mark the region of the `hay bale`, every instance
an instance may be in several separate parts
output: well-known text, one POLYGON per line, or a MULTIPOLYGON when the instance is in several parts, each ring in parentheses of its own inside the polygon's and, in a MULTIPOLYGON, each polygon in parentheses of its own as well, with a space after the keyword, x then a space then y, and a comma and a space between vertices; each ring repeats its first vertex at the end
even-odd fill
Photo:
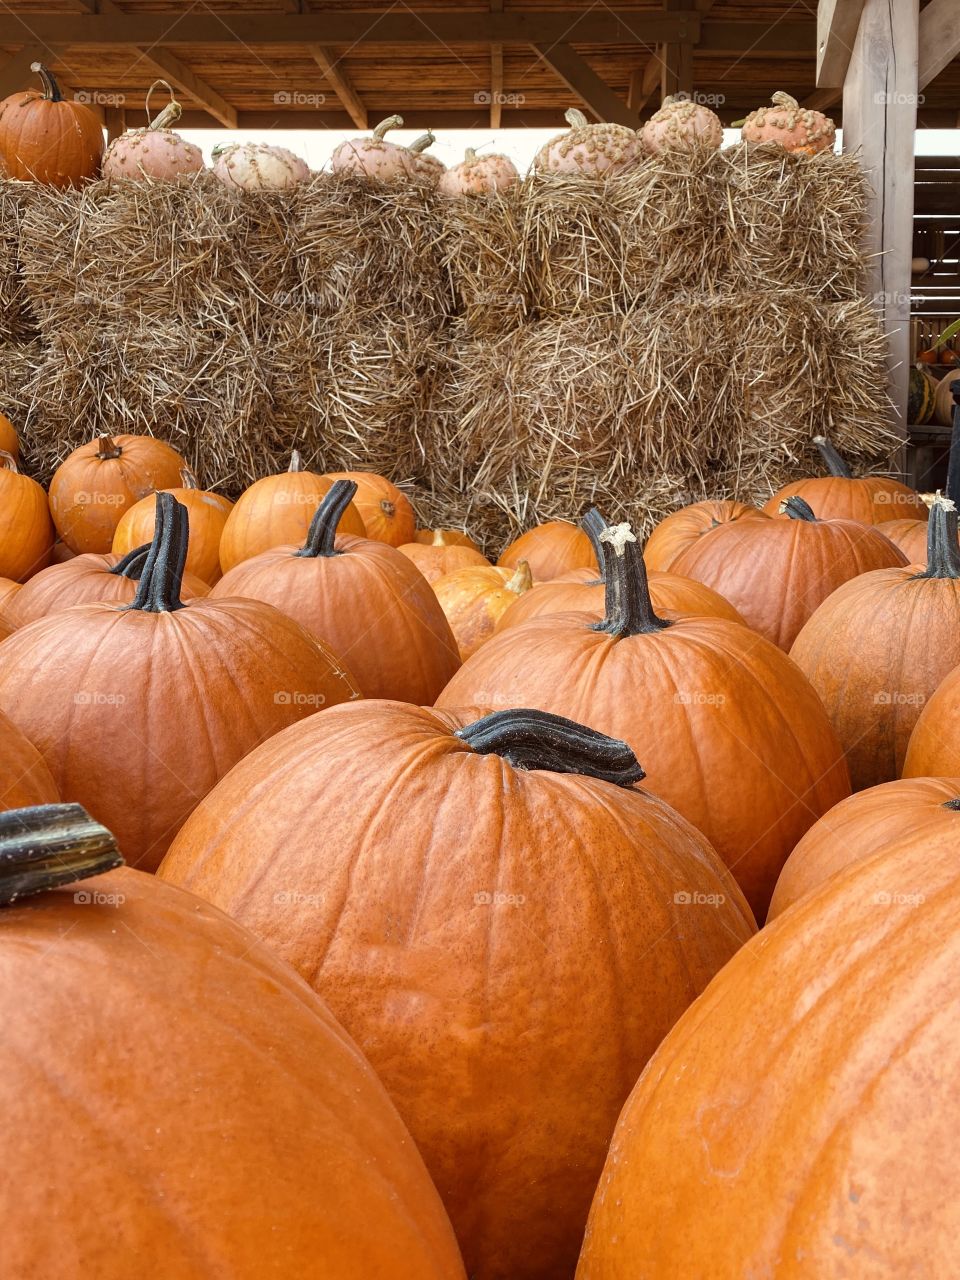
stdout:
POLYGON ((856 156, 826 152, 813 156, 787 152, 777 145, 740 142, 720 153, 729 197, 725 205, 731 248, 726 286, 732 290, 750 292, 756 289, 797 289, 825 302, 853 299, 862 291, 864 276, 863 238, 865 233, 868 186, 866 175, 856 156))
POLYGON ((21 225, 26 208, 37 187, 31 183, 0 179, 0 343, 25 344, 37 337, 37 324, 20 266, 21 225))
POLYGON ((447 275, 453 306, 470 333, 494 335, 517 328, 529 315, 531 304, 526 292, 521 249, 520 209, 518 193, 510 192, 442 200, 438 206, 443 228, 440 243, 440 262, 447 275))

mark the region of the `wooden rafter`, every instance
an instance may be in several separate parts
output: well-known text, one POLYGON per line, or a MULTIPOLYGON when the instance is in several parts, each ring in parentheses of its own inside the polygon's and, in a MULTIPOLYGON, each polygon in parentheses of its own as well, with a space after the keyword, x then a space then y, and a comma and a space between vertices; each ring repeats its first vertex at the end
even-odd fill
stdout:
POLYGON ((661 60, 657 53, 653 53, 643 67, 635 69, 631 76, 630 86, 628 96, 628 105, 637 115, 641 112, 658 89, 661 83, 661 60))
POLYGON ((623 124, 636 127, 637 121, 636 114, 628 106, 593 69, 586 60, 569 45, 564 42, 557 42, 549 45, 539 44, 534 47, 540 56, 567 86, 599 120, 623 124))
MULTIPOLYGON (((499 43, 492 43, 490 47, 490 91, 491 95, 490 108, 490 129, 498 129, 501 125, 504 85, 503 45, 499 43)), ((491 13, 501 13, 503 9, 503 0, 490 0, 489 6, 491 13)))
POLYGON ((353 86, 349 78, 330 49, 325 45, 309 44, 307 51, 323 72, 325 78, 332 88, 352 121, 360 130, 368 129, 368 114, 366 108, 353 86))
POLYGON ((921 12, 919 20, 919 89, 923 89, 955 59, 960 55, 960 4, 955 0, 931 0, 930 4, 921 12))
POLYGON ((833 89, 842 89, 858 31, 864 6, 864 0, 818 0, 817 61, 816 83, 818 88, 833 89))

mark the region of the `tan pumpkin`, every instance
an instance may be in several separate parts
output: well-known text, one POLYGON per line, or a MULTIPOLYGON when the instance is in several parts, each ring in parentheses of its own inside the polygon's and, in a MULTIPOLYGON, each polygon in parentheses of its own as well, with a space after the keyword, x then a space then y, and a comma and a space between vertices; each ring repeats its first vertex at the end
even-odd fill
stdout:
POLYGON ((352 503, 362 518, 366 537, 396 547, 415 541, 416 519, 412 505, 404 493, 384 476, 370 472, 339 471, 324 473, 324 478, 334 481, 340 479, 352 481, 357 487, 352 503))
POLYGON ((465 660, 491 637, 503 615, 531 589, 533 582, 528 565, 522 560, 516 570, 496 566, 468 567, 446 573, 431 583, 457 642, 461 660, 465 660))
POLYGON ((513 190, 519 185, 519 174, 512 160, 505 155, 493 153, 478 154, 473 148, 466 148, 464 161, 446 170, 439 180, 438 189, 441 195, 451 198, 482 196, 513 190))
POLYGON ((553 138, 538 151, 533 163, 534 169, 544 173, 592 178, 611 176, 641 155, 641 143, 636 131, 624 125, 604 123, 591 124, 580 110, 572 108, 565 112, 565 118, 571 127, 568 131, 553 138))
POLYGON ((576 568, 589 568, 599 575, 600 570, 596 555, 587 534, 575 524, 559 520, 544 523, 529 529, 504 549, 497 562, 501 567, 516 568, 521 559, 526 560, 536 582, 546 582, 576 568))
MULTIPOLYGON (((181 473, 182 487, 167 489, 188 512, 189 526, 189 542, 186 565, 187 573, 212 586, 222 576, 219 555, 222 534, 233 505, 228 499, 217 493, 200 489, 192 472, 185 468, 181 473)), ((113 554, 124 556, 135 548, 151 542, 155 531, 156 505, 154 496, 148 496, 126 510, 115 532, 112 547, 113 554)))
POLYGON ((42 89, 14 93, 0 102, 0 170, 9 178, 22 181, 33 181, 59 188, 76 186, 97 176, 104 147, 103 129, 92 111, 81 103, 65 100, 53 75, 41 62, 34 62, 30 69, 41 77, 42 89))
POLYGON ((110 552, 117 526, 125 511, 141 499, 161 489, 176 487, 187 464, 184 458, 168 444, 151 436, 122 434, 101 437, 76 449, 60 464, 51 481, 49 491, 50 512, 61 540, 74 552, 110 552))
POLYGON ((394 114, 381 121, 374 129, 370 137, 358 138, 339 143, 331 155, 331 169, 334 174, 353 175, 388 183, 411 180, 417 176, 416 158, 407 147, 387 141, 385 136, 391 129, 403 127, 403 117, 394 114))
POLYGON ((174 180, 180 176, 200 172, 204 167, 203 155, 199 147, 185 140, 170 127, 181 117, 182 110, 167 82, 160 80, 153 85, 147 95, 147 110, 149 119, 149 99, 153 89, 159 84, 164 84, 170 93, 170 103, 145 127, 126 130, 109 145, 103 160, 103 177, 111 178, 174 180))
POLYGON ((434 534, 432 542, 428 545, 415 542, 399 546, 398 550, 410 560, 431 585, 443 576, 457 570, 473 567, 489 567, 489 563, 481 553, 461 544, 449 544, 444 532, 438 529, 434 534))
POLYGON ((235 143, 215 145, 210 155, 213 161, 212 172, 226 187, 245 192, 288 190, 308 181, 310 177, 309 167, 304 160, 282 146, 260 143, 235 143))
POLYGON ((777 92, 772 95, 772 106, 759 109, 748 116, 742 127, 742 138, 748 142, 777 144, 788 151, 812 155, 834 148, 836 129, 834 122, 818 110, 801 107, 797 100, 785 92, 777 92))
POLYGON ((641 127, 640 136, 644 150, 649 153, 719 149, 723 141, 723 126, 718 116, 705 105, 695 102, 684 94, 665 97, 661 108, 641 127))
MULTIPOLYGON (((293 450, 287 471, 268 476, 256 481, 241 494, 229 514, 221 536, 219 559, 224 573, 239 563, 272 547, 292 544, 302 545, 308 533, 315 511, 335 482, 322 475, 303 470, 299 451, 293 450)), ((359 511, 351 504, 344 512, 340 522, 340 532, 364 538, 367 531, 359 511)))
POLYGON ((688 505, 670 514, 660 521, 648 537, 643 553, 648 571, 669 571, 682 552, 717 525, 758 517, 765 518, 765 513, 752 506, 733 500, 707 500, 688 505))
POLYGON ((19 472, 16 460, 8 453, 0 450, 0 576, 22 583, 49 563, 54 541, 54 531, 45 493, 38 483, 19 472))
POLYGON ((470 547, 482 554, 482 550, 477 542, 461 529, 418 529, 411 540, 422 545, 432 545, 435 537, 438 532, 443 534, 446 544, 470 547))

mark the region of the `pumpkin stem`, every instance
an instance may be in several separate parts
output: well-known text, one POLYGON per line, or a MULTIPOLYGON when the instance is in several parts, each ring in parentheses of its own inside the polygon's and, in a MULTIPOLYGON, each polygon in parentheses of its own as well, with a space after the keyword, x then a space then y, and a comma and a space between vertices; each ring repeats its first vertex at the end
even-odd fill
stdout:
POLYGON ((0 906, 11 905, 19 899, 94 876, 123 865, 124 860, 110 831, 97 822, 78 804, 48 804, 0 812, 0 906))
POLYGON ((418 154, 430 147, 436 141, 435 136, 429 129, 426 133, 422 135, 409 145, 408 150, 413 153, 418 154))
POLYGON ((446 537, 442 529, 436 529, 433 533, 433 537, 431 545, 438 547, 445 547, 448 545, 446 537))
POLYGON ((337 528, 344 512, 356 493, 358 487, 355 481, 337 480, 333 484, 318 507, 311 521, 304 547, 295 553, 299 557, 310 558, 334 556, 341 553, 336 550, 335 543, 337 528))
POLYGON ((170 84, 165 79, 156 79, 147 92, 145 103, 145 108, 148 122, 147 127, 148 131, 157 131, 166 128, 177 121, 182 113, 182 108, 175 98, 174 92, 170 84), (150 120, 150 99, 153 92, 160 85, 166 88, 170 96, 170 102, 162 110, 154 120, 150 120))
POLYGON ((816 436, 812 440, 817 446, 828 472, 832 476, 843 478, 853 478, 849 467, 841 456, 824 436, 816 436))
POLYGON ((954 811, 960 811, 960 797, 956 797, 943 803, 941 807, 954 811))
POLYGON ((288 466, 288 473, 295 473, 303 471, 301 453, 296 449, 291 450, 290 462, 288 466))
POLYGON ((569 108, 564 112, 564 117, 568 124, 573 128, 582 128, 587 126, 589 122, 585 114, 577 108, 569 108))
POLYGON ((927 568, 922 574, 914 575, 918 578, 960 579, 960 544, 958 540, 958 521, 957 508, 951 500, 938 492, 930 514, 928 532, 927 568))
POLYGON ((591 625, 591 629, 605 632, 619 639, 627 636, 661 631, 673 623, 657 616, 653 608, 645 565, 629 523, 608 526, 596 508, 591 508, 580 522, 597 550, 605 588, 605 617, 599 622, 591 625))
POLYGON ((627 788, 646 776, 627 743, 608 736, 566 718, 542 711, 527 709, 512 709, 495 712, 457 731, 455 735, 479 754, 495 754, 519 770, 538 770, 586 775, 627 788))
POLYGON ((817 522, 817 517, 808 503, 801 496, 792 496, 779 502, 778 513, 787 515, 790 519, 811 522, 817 522))
POLYGON ((0 449, 0 465, 3 468, 18 474, 19 470, 17 462, 13 455, 6 451, 0 449))
POLYGON ((33 62, 31 66, 31 71, 40 76, 43 86, 43 97, 45 101, 58 102, 63 101, 63 97, 58 84, 52 72, 42 62, 33 62))
POLYGON ((382 499, 379 504, 381 510, 387 519, 392 519, 396 513, 396 508, 394 503, 387 499, 382 499))
POLYGON ((107 571, 112 575, 125 577, 131 580, 140 580, 152 544, 148 543, 131 550, 114 566, 107 571))
POLYGON ((116 444, 112 438, 108 435, 99 436, 98 443, 98 450, 96 457, 100 460, 105 460, 119 458, 122 453, 122 448, 116 444))
POLYGON ((386 118, 377 125, 372 132, 373 138, 379 141, 383 139, 388 131, 394 128, 398 128, 403 126, 403 118, 397 113, 386 118))
POLYGON ((180 594, 188 544, 188 512, 169 492, 156 493, 156 512, 154 536, 143 568, 135 598, 125 609, 157 613, 171 612, 184 607, 180 594))
POLYGON ((948 460, 948 471, 945 490, 946 496, 956 504, 960 504, 960 379, 956 379, 951 386, 951 391, 954 402, 951 439, 948 460))
POLYGON ((506 589, 519 595, 532 588, 533 584, 532 574, 527 560, 522 559, 518 562, 514 574, 505 584, 506 589))
POLYGON ((771 100, 774 105, 785 108, 796 109, 800 106, 797 99, 783 91, 777 91, 772 96, 771 100))
POLYGON ((471 147, 465 148, 465 156, 464 158, 466 163, 472 162, 476 159, 477 153, 475 149, 471 147))

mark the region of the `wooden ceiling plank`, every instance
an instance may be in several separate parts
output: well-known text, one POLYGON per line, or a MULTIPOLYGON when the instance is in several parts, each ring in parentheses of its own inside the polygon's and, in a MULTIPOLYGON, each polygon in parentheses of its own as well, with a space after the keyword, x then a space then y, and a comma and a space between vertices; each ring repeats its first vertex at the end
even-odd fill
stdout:
POLYGON ((368 115, 367 110, 348 77, 329 48, 323 45, 311 44, 306 47, 311 56, 323 72, 326 79, 331 86, 352 121, 360 130, 368 129, 368 115))
POLYGON ((865 0, 819 0, 817 19, 817 59, 816 86, 822 89, 842 89, 859 28, 865 0))
POLYGON ((599 120, 627 125, 636 128, 637 116, 630 108, 591 67, 587 61, 568 44, 563 41, 550 44, 538 44, 534 46, 542 59, 554 70, 557 75, 599 120))
POLYGON ((955 59, 960 55, 960 6, 956 0, 931 0, 930 4, 919 14, 919 87, 921 91, 955 59))

